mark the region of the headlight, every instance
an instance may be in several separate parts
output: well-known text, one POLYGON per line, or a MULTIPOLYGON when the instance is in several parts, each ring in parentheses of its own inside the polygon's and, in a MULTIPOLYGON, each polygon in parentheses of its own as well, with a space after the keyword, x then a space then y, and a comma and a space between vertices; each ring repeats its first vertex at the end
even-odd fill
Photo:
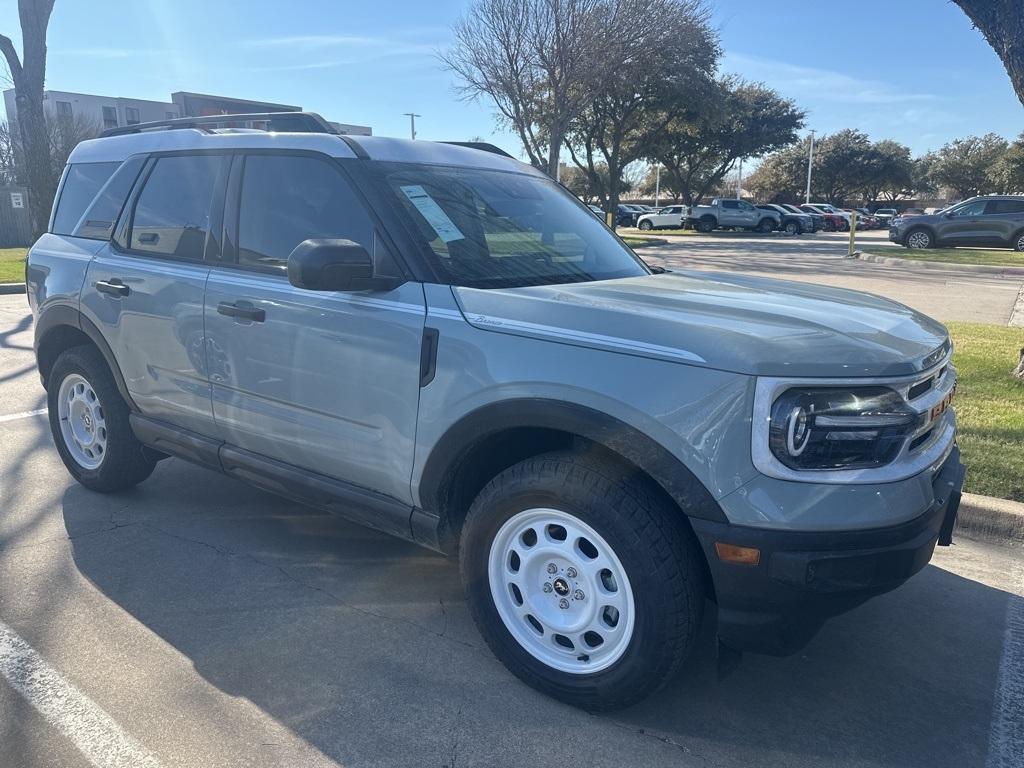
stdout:
POLYGON ((920 418, 894 390, 883 386, 855 388, 794 388, 786 390, 774 402, 771 408, 769 428, 769 447, 774 456, 787 467, 798 470, 817 469, 846 469, 878 467, 888 463, 896 457, 920 418))

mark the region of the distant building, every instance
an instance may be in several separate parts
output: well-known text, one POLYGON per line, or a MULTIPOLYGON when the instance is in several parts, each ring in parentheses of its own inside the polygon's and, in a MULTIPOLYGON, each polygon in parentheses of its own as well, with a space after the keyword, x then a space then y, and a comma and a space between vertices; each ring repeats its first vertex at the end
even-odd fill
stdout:
MULTIPOLYGON (((78 115, 92 121, 102 130, 141 123, 184 117, 194 117, 215 115, 295 111, 302 111, 301 106, 280 104, 189 92, 176 92, 171 95, 171 101, 166 102, 48 90, 44 94, 44 108, 48 114, 70 117, 78 115)), ((14 88, 3 91, 5 107, 9 123, 16 124, 17 112, 14 88)), ((372 135, 372 129, 368 126, 330 122, 341 133, 357 135, 372 135)))

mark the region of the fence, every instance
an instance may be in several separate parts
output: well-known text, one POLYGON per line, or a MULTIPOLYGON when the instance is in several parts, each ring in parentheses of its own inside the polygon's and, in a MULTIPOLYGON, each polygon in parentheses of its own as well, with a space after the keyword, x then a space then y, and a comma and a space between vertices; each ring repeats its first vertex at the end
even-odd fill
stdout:
POLYGON ((0 186, 0 248, 17 247, 26 247, 31 244, 31 229, 27 190, 23 187, 17 186, 0 186))

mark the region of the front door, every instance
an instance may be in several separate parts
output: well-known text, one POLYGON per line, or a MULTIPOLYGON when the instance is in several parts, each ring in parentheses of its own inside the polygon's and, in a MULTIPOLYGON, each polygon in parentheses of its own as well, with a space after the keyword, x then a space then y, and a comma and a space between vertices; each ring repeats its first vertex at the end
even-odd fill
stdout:
POLYGON ((203 262, 218 183, 226 181, 228 157, 207 154, 162 156, 150 159, 142 171, 140 188, 129 202, 116 241, 105 245, 89 265, 81 301, 82 313, 96 324, 113 351, 131 397, 143 414, 209 436, 213 431, 210 390, 205 369, 203 301, 209 267, 203 262))
POLYGON ((374 223, 333 159, 297 154, 255 154, 236 158, 225 215, 227 264, 211 268, 204 310, 214 416, 219 434, 227 443, 316 473, 374 490, 408 503, 419 392, 421 348, 426 305, 421 284, 410 282, 386 293, 319 292, 296 288, 286 278, 286 259, 294 247, 308 238, 346 238, 362 245, 375 255, 379 269, 387 271, 385 248, 376 235, 374 223))
POLYGON ((951 245, 963 245, 963 246, 992 244, 995 238, 995 233, 992 228, 993 217, 986 216, 986 207, 987 201, 980 199, 961 206, 948 214, 945 221, 941 223, 938 229, 938 235, 940 240, 951 245))

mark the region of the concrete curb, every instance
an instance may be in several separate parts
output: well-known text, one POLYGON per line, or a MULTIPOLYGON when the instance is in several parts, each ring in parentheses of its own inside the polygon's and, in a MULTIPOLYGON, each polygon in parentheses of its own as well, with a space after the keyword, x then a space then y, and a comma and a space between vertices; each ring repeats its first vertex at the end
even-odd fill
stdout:
POLYGON ((858 251, 854 253, 854 258, 868 262, 885 264, 927 270, 965 271, 1009 277, 1024 277, 1024 268, 990 265, 961 264, 955 263, 899 258, 858 251))
POLYGON ((0 295, 19 294, 24 294, 26 291, 26 283, 0 283, 0 295))
POLYGON ((1015 327, 1024 327, 1024 283, 1022 285, 1008 322, 1008 326, 1015 327))
POLYGON ((1024 504, 1012 501, 979 495, 963 493, 956 524, 956 532, 968 538, 1002 545, 1011 544, 1024 545, 1024 504))

